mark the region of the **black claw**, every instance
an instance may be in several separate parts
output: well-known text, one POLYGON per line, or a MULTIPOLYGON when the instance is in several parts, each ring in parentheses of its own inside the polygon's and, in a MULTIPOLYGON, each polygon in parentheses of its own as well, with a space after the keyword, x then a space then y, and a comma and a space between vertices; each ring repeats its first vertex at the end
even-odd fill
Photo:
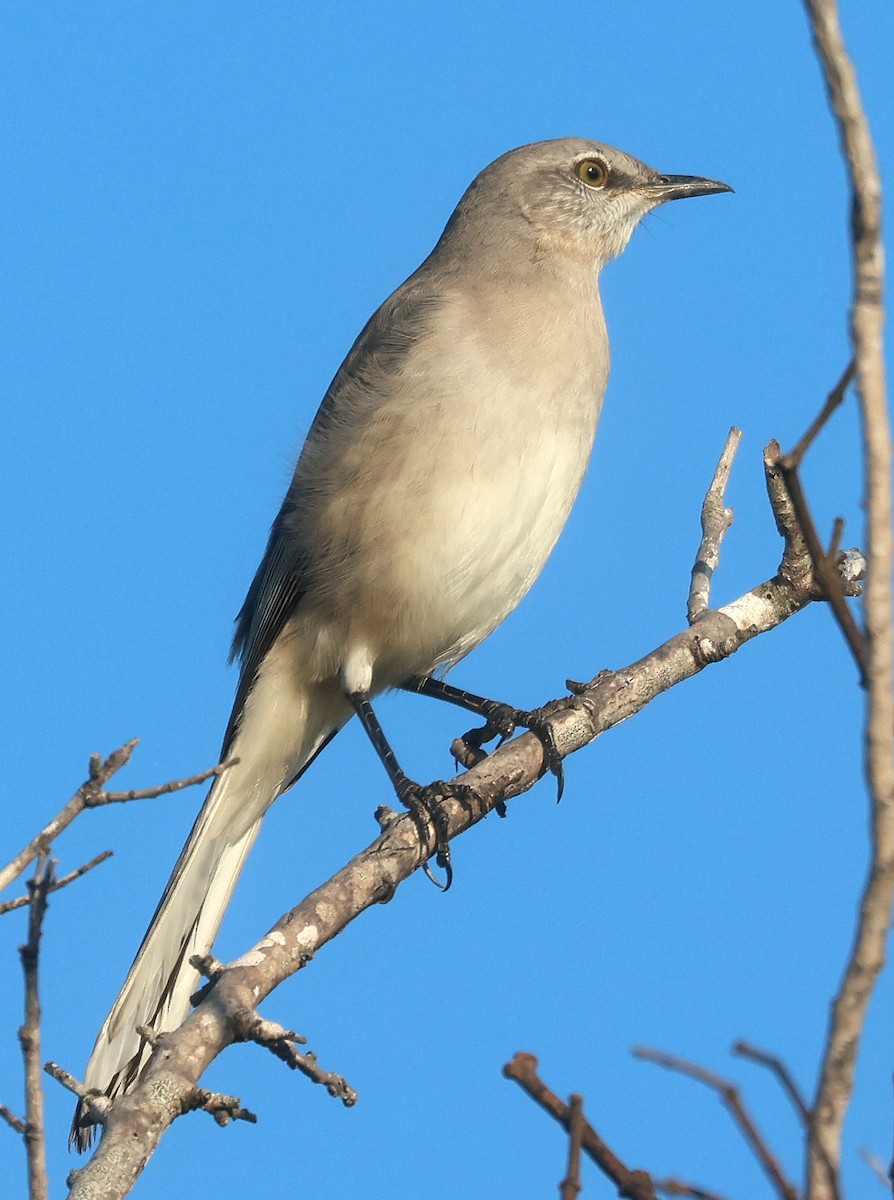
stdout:
POLYGON ((492 733, 488 740, 499 735, 499 741, 498 745, 502 745, 514 733, 517 722, 517 711, 510 706, 499 702, 489 702, 484 714, 492 733))
POLYGON ((556 745, 550 725, 537 713, 518 713, 518 724, 523 724, 540 740, 543 747, 544 767, 544 773, 549 772, 553 774, 557 781, 557 796, 556 803, 560 802, 564 792, 565 778, 563 759, 556 745))
POLYGON ((431 883, 432 883, 443 892, 449 891, 453 881, 453 872, 448 850, 447 855, 437 854, 437 865, 441 867, 445 870, 446 876, 445 882, 442 883, 432 872, 427 861, 422 864, 422 868, 424 873, 431 883))
POLYGON ((449 890, 453 881, 453 873, 450 848, 448 842, 439 840, 436 850, 436 865, 445 872, 445 883, 438 880, 431 871, 428 862, 423 863, 423 869, 428 879, 444 892, 449 890))
POLYGON ((428 786, 415 785, 407 779, 405 784, 398 793, 401 800, 407 807, 416 825, 421 846, 428 846, 429 821, 435 830, 435 862, 445 873, 445 882, 441 883, 433 874, 427 860, 422 863, 423 872, 432 883, 446 893, 453 881, 453 870, 448 838, 448 820, 437 801, 447 796, 454 796, 460 799, 468 799, 474 794, 472 789, 460 784, 440 783, 428 786))

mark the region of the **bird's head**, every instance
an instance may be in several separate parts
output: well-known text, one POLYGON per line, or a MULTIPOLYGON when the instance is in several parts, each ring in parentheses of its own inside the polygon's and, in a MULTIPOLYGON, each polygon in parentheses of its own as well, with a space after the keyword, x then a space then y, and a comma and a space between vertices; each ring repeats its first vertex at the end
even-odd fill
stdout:
POLYGON ((622 252, 638 222, 651 210, 667 201, 733 190, 724 183, 703 177, 663 174, 614 147, 580 138, 568 138, 534 143, 509 151, 486 167, 467 189, 444 233, 457 232, 470 251, 477 240, 491 248, 503 242, 508 253, 527 242, 538 257, 555 252, 581 261, 597 269, 622 252))

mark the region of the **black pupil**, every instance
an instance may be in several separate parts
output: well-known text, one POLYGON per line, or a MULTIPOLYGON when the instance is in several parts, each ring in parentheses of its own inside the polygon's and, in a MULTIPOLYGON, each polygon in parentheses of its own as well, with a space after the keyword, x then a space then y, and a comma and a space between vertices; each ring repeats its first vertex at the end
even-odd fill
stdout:
POLYGON ((600 166, 593 164, 589 164, 586 171, 588 179, 594 182, 601 180, 603 175, 602 169, 600 166))

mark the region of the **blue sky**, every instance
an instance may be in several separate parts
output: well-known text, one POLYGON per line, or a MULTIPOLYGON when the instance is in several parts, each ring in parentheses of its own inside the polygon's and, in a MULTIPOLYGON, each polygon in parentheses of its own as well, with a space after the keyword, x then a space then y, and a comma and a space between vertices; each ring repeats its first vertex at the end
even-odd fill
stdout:
MULTIPOLYGON (((702 496, 731 423, 745 431, 728 498, 736 512, 713 595, 722 604, 774 573, 780 548, 763 492, 761 446, 798 438, 847 361, 847 201, 837 142, 799 3, 619 4, 328 4, 9 4, 0 15, 4 317, 0 329, 5 421, 2 503, 5 619, 3 862, 38 828, 83 780, 88 753, 143 739, 121 786, 142 787, 213 764, 236 681, 225 662, 231 630, 304 435, 327 384, 368 314, 427 254, 468 181, 504 149, 540 138, 581 134, 618 145, 662 170, 727 179, 737 194, 670 206, 651 217, 602 280, 614 365, 591 469, 565 535, 531 594, 490 641, 455 670, 454 683, 527 707, 562 693, 564 681, 632 661, 681 628, 702 496)), ((629 1046, 646 1041, 737 1077, 792 1176, 801 1174, 795 1123, 768 1078, 726 1056, 738 1036, 780 1052, 811 1092, 828 1006, 850 936, 867 845, 860 757, 861 700, 852 663, 828 614, 817 606, 670 694, 569 762, 562 805, 549 780, 454 844, 456 885, 445 898, 419 876, 363 918, 266 1003, 266 1014, 305 1033, 324 1067, 342 1072, 361 1094, 349 1112, 254 1048, 235 1048, 216 1063, 204 1082, 240 1096, 261 1122, 222 1131, 200 1115, 177 1123, 133 1193, 150 1200, 189 1188, 190 1195, 548 1196, 564 1172, 565 1138, 499 1071, 518 1048, 537 1053, 545 1080, 559 1092, 582 1091, 590 1118, 626 1162, 742 1197, 767 1194, 761 1175, 712 1094, 630 1059, 629 1046)), ((45 1056, 80 1072, 202 798, 198 791, 85 815, 55 846, 64 871, 110 846, 116 857, 52 903, 44 940, 45 1056)), ((373 808, 390 798, 386 779, 359 731, 349 727, 267 819, 215 948, 230 959, 374 835, 373 808)), ((891 979, 883 981, 871 1010, 844 1150, 851 1193, 876 1188, 856 1148, 890 1151, 891 979)), ((859 430, 852 401, 831 423, 804 470, 820 528, 844 515, 847 545, 860 542, 859 430)), ((894 158, 890 71, 894 16, 883 0, 848 1, 843 15, 885 172, 894 158)), ((420 697, 385 698, 380 712, 408 772, 423 780, 444 776, 463 717, 420 697)), ((0 921, 0 1100, 19 1109, 20 916, 0 921)), ((51 1182, 61 1195, 70 1098, 48 1082, 51 1182)), ((23 1195, 24 1163, 13 1133, 0 1131, 3 1193, 23 1195)), ((585 1195, 613 1194, 589 1166, 585 1195)))

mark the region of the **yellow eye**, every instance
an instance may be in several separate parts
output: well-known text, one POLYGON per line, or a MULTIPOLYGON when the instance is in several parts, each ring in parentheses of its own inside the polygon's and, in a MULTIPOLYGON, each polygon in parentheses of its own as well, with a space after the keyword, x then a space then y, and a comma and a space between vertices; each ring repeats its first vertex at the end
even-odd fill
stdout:
POLYGON ((608 180, 609 172, 607 164, 600 159, 589 158, 577 163, 576 172, 578 178, 587 185, 595 188, 604 186, 608 180))

